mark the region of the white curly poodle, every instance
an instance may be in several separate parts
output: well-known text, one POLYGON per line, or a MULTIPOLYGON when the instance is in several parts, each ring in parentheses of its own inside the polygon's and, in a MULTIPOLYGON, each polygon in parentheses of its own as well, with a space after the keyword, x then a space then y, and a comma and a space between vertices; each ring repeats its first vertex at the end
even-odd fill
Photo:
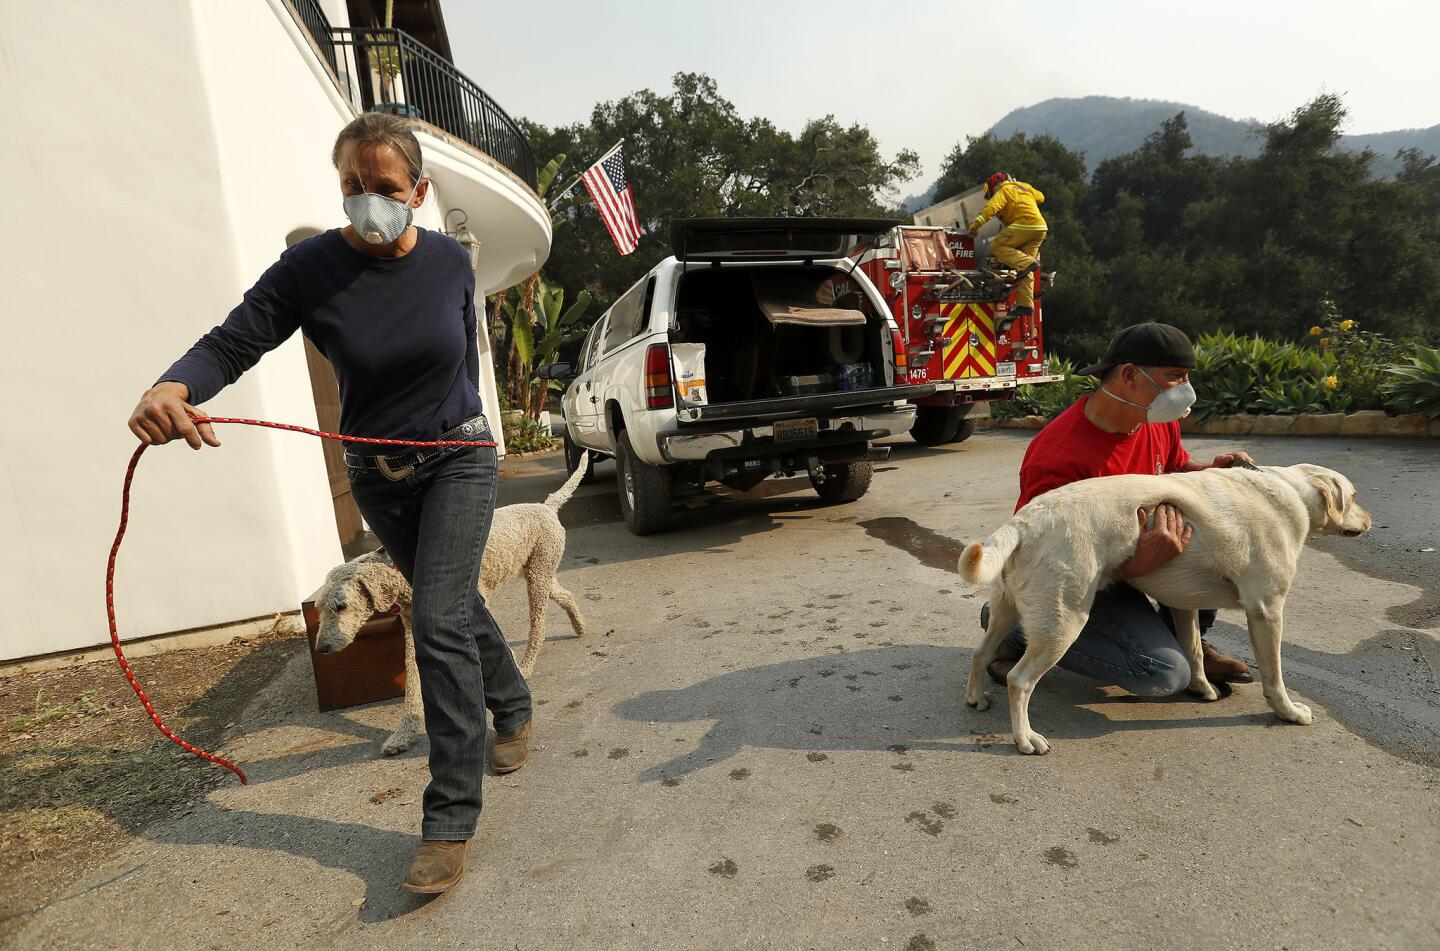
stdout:
MULTIPOLYGON (((503 506, 495 511, 480 570, 478 589, 487 600, 503 585, 525 576, 529 596, 530 628, 525 656, 517 661, 524 677, 531 677, 544 636, 544 620, 548 601, 553 599, 568 615, 578 638, 587 631, 574 596, 556 581, 556 572, 565 550, 566 534, 557 513, 570 498, 588 469, 581 465, 567 482, 543 502, 503 506)), ((382 548, 331 569, 316 601, 320 611, 316 641, 317 653, 330 653, 349 647, 361 627, 377 612, 391 611, 400 614, 404 625, 406 674, 403 723, 381 746, 385 756, 405 752, 424 731, 423 710, 410 616, 411 588, 382 548)))

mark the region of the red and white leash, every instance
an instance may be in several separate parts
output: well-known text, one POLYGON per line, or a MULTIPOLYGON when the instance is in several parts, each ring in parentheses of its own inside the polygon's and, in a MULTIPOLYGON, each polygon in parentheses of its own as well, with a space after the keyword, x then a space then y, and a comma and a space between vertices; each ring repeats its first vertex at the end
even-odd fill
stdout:
MULTIPOLYGON (((114 600, 114 580, 117 556, 128 525, 131 487, 137 465, 148 444, 142 442, 134 452, 128 466, 123 485, 120 523, 110 553, 106 575, 106 603, 111 642, 121 670, 157 729, 167 738, 190 753, 224 767, 237 775, 242 783, 248 783, 248 778, 242 769, 232 762, 192 745, 173 732, 156 712, 150 699, 140 685, 124 655, 118 633, 114 600)), ((340 435, 292 425, 251 419, 212 417, 193 417, 195 425, 222 423, 248 425, 303 433, 321 438, 368 444, 423 448, 438 447, 496 447, 495 441, 442 440, 438 441, 411 441, 340 435)))

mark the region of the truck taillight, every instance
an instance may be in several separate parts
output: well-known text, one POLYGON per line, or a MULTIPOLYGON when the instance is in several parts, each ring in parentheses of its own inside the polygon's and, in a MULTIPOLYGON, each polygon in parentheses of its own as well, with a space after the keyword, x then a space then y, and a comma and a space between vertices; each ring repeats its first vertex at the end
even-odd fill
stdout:
POLYGON ((647 349, 645 364, 645 392, 647 409, 667 409, 674 407, 674 400, 672 384, 670 351, 667 344, 654 344, 647 349))

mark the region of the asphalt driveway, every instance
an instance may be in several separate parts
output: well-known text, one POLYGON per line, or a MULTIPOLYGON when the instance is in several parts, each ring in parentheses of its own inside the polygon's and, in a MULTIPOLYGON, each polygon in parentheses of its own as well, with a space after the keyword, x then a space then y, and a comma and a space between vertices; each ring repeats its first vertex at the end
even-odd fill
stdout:
MULTIPOLYGON (((1255 684, 1217 702, 1136 700, 1057 670, 1038 688, 1031 715, 1056 748, 1044 759, 1014 753, 1003 703, 977 714, 960 701, 966 664, 978 637, 979 598, 952 571, 959 548, 1009 517, 1027 434, 995 432, 940 450, 899 443, 864 500, 846 506, 822 506, 802 479, 699 501, 664 535, 636 539, 620 525, 608 463, 563 512, 571 536, 562 581, 579 596, 593 633, 579 642, 553 607, 536 677, 536 750, 525 770, 487 780, 486 807, 465 880, 447 896, 425 903, 398 888, 417 833, 424 747, 396 760, 379 757, 379 742, 401 719, 397 702, 321 715, 315 711, 307 657, 297 656, 257 691, 225 750, 250 770, 252 785, 223 784, 189 814, 157 825, 50 906, 15 924, 14 947, 703 948, 1363 948, 1440 947, 1440 716, 1440 554, 1440 476, 1440 454, 1432 442, 1192 438, 1186 444, 1200 457, 1239 446, 1264 463, 1320 462, 1350 474, 1376 521, 1370 537, 1320 539, 1308 549, 1286 613, 1286 682, 1318 712, 1310 728, 1275 721, 1255 684)), ((501 502, 539 499, 561 481, 556 455, 508 464, 501 502)), ((512 587, 496 599, 497 617, 515 642, 524 635, 524 592, 512 587)), ((1220 647, 1251 658, 1241 617, 1225 615, 1213 635, 1220 647)))

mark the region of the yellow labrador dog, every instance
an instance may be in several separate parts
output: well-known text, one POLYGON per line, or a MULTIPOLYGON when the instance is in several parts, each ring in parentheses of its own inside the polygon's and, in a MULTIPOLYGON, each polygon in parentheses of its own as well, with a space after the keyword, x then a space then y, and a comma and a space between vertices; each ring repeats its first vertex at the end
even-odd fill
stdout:
POLYGON ((1211 701, 1219 694, 1204 676, 1197 610, 1205 608, 1244 609, 1267 701, 1281 720, 1309 725, 1312 711, 1289 697, 1282 679, 1280 657, 1283 608, 1306 537, 1321 534, 1359 535, 1370 528, 1371 516, 1357 504, 1355 487, 1343 475, 1319 466, 1304 464, 1288 467, 1234 468, 1156 476, 1125 475, 1088 479, 1055 489, 1031 501, 981 544, 969 544, 960 558, 960 573, 970 584, 990 586, 990 619, 984 639, 972 660, 964 701, 979 711, 988 708, 984 674, 1008 632, 1020 621, 1026 634, 1026 652, 1007 677, 1014 742, 1022 753, 1046 754, 1050 744, 1029 726, 1028 705, 1035 686, 1078 638, 1097 592, 1136 548, 1141 530, 1137 510, 1152 513, 1163 502, 1177 507, 1194 532, 1186 551, 1159 570, 1127 582, 1172 610, 1178 639, 1192 669, 1189 691, 1211 701))

